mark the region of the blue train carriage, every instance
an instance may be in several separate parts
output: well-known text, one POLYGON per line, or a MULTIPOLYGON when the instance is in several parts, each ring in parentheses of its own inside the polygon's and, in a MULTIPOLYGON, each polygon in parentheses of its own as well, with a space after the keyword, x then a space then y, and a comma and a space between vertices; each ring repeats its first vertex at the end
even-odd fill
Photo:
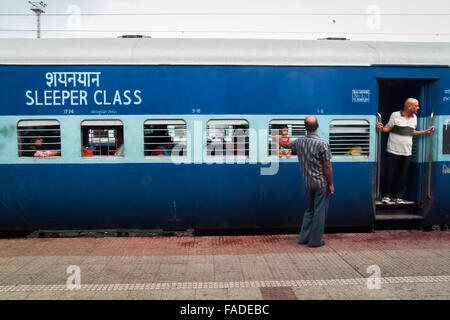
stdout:
POLYGON ((213 229, 298 228, 306 203, 296 156, 279 158, 271 143, 279 127, 287 124, 291 140, 305 134, 303 119, 308 115, 317 115, 319 122, 319 135, 331 143, 336 192, 330 206, 326 227, 373 227, 377 221, 412 219, 425 226, 450 223, 450 198, 446 194, 450 180, 450 74, 449 69, 450 45, 442 43, 418 43, 326 41, 157 39, 69 39, 11 40, 1 39, 0 44, 0 89, 2 100, 0 123, 0 230, 131 229, 213 229), (384 190, 386 135, 380 135, 375 128, 377 121, 387 122, 391 112, 397 111, 408 96, 420 100, 419 129, 434 123, 436 130, 432 136, 414 139, 414 156, 405 197, 412 201, 404 206, 384 206, 378 201, 384 190), (209 152, 221 144, 233 156, 231 161, 223 160, 223 151, 209 152))

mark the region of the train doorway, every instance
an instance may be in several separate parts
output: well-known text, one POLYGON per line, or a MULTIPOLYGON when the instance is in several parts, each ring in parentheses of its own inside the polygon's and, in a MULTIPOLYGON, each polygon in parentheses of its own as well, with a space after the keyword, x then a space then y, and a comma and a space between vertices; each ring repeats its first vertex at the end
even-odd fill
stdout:
MULTIPOLYGON (((426 172, 427 168, 424 164, 425 156, 427 152, 427 141, 426 136, 414 136, 413 141, 412 154, 408 168, 406 181, 405 185, 400 188, 400 200, 396 201, 391 198, 389 202, 385 200, 391 183, 388 180, 388 174, 391 163, 387 151, 386 152, 389 133, 384 133, 377 131, 378 146, 377 159, 377 179, 375 203, 376 207, 376 222, 394 220, 412 220, 420 223, 423 218, 423 206, 426 199, 426 189, 427 185, 426 172)), ((392 113, 400 110, 407 98, 416 98, 419 102, 420 108, 417 114, 418 124, 417 130, 422 130, 426 128, 427 110, 431 102, 432 85, 435 81, 432 79, 378 79, 379 98, 378 101, 378 121, 386 125, 392 113)))

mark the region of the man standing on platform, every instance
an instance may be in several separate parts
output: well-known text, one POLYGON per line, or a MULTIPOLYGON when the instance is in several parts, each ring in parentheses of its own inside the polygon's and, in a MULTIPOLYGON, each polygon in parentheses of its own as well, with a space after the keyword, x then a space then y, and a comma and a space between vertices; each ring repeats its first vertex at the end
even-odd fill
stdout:
POLYGON ((306 188, 307 206, 304 216, 300 234, 299 235, 299 244, 309 244, 309 247, 319 247, 325 244, 322 238, 324 231, 326 215, 330 198, 334 193, 332 166, 330 161, 331 157, 331 152, 329 144, 318 136, 317 130, 319 126, 316 116, 308 116, 305 120, 305 127, 307 132, 307 136, 299 138, 288 144, 282 142, 278 135, 278 141, 280 146, 297 152, 299 163, 303 178, 304 184, 306 188))

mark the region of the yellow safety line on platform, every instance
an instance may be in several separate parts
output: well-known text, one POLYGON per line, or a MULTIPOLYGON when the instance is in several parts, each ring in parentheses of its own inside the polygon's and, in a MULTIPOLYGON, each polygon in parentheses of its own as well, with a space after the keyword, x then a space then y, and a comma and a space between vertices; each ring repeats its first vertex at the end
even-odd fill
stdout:
MULTIPOLYGON (((20 285, 0 286, 0 292, 17 292, 40 291, 119 291, 142 290, 167 290, 190 289, 204 289, 227 288, 248 288, 252 287, 256 288, 269 287, 297 287, 320 286, 359 285, 365 284, 369 281, 379 280, 376 278, 353 278, 351 279, 332 279, 310 280, 290 280, 268 281, 240 281, 218 282, 187 282, 165 283, 127 284, 82 284, 79 289, 69 289, 67 285, 59 285, 55 284, 49 285, 20 285)), ((450 276, 412 276, 408 277, 389 277, 379 278, 381 284, 419 283, 435 283, 450 282, 450 276)))

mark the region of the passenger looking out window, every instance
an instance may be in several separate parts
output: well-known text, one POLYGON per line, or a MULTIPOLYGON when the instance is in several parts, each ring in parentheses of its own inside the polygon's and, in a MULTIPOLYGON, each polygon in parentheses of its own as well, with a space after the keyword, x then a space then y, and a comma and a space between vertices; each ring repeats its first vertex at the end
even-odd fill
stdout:
POLYGON ((270 121, 269 128, 269 148, 268 148, 270 156, 277 156, 280 158, 284 157, 289 158, 293 155, 296 155, 295 151, 280 146, 280 142, 288 144, 294 141, 298 138, 306 135, 304 120, 292 120, 289 119, 285 120, 274 120, 270 121))
POLYGON ((151 154, 153 156, 170 156, 171 152, 173 148, 174 147, 173 142, 171 137, 167 135, 167 131, 164 130, 162 134, 164 135, 153 140, 153 141, 158 144, 155 145, 151 154))
POLYGON ((22 120, 18 122, 18 149, 20 157, 25 157, 48 158, 62 155, 61 154, 61 149, 60 126, 58 120, 22 120))
POLYGON ((146 120, 144 124, 144 155, 147 157, 163 157, 174 156, 181 157, 186 155, 186 123, 182 120, 164 120, 157 119, 153 120, 146 120))
MULTIPOLYGON (((288 144, 291 142, 289 137, 288 136, 289 131, 288 130, 288 126, 284 125, 285 126, 282 126, 279 132, 279 135, 277 135, 277 141, 288 144)), ((284 155, 286 158, 290 158, 292 155, 292 150, 288 149, 285 148, 279 145, 279 158, 282 158, 284 155)))
POLYGON ((37 138, 30 139, 30 144, 27 149, 27 151, 31 151, 25 156, 32 156, 40 158, 58 156, 61 154, 60 150, 43 150, 44 146, 43 145, 44 139, 39 137, 35 137, 37 138))

